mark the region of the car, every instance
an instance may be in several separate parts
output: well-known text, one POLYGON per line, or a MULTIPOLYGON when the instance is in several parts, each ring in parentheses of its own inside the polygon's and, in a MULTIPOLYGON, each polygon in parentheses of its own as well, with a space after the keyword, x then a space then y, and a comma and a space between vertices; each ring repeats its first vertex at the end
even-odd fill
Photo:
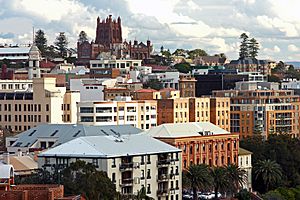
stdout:
POLYGON ((210 192, 203 192, 199 194, 198 192, 198 198, 200 199, 209 200, 207 199, 212 199, 213 198, 210 192))
POLYGON ((189 200, 193 199, 193 196, 189 194, 184 194, 183 196, 183 200, 189 200))

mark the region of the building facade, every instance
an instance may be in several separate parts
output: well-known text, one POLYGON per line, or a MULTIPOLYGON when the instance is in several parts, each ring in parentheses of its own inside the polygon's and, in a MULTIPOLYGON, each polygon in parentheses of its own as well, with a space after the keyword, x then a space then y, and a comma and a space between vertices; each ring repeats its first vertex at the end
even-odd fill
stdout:
POLYGON ((83 137, 72 140, 71 141, 39 154, 39 167, 49 170, 54 170, 50 166, 65 167, 79 159, 95 165, 97 169, 107 172, 108 176, 116 186, 116 190, 122 194, 131 197, 144 188, 147 196, 154 198, 155 200, 182 199, 181 172, 181 150, 150 137, 142 134, 130 135, 121 137, 114 135, 87 137, 83 137))
POLYGON ((43 123, 74 123, 77 121, 76 108, 76 102, 80 102, 80 94, 76 92, 67 91, 65 87, 56 87, 56 83, 55 78, 43 78, 39 79, 33 79, 32 91, 1 92, 0 97, 0 126, 14 132, 21 132, 43 123))
POLYGON ((180 97, 195 97, 195 88, 196 82, 195 78, 191 77, 180 77, 179 83, 180 97))
POLYGON ((105 101, 81 102, 77 103, 77 110, 78 118, 77 123, 81 124, 90 125, 117 125, 128 124, 141 129, 146 130, 157 125, 157 102, 154 100, 142 100, 138 101, 105 101))
POLYGON ((206 164, 210 166, 225 166, 229 164, 238 164, 239 134, 233 134, 218 127, 209 122, 190 122, 192 123, 169 124, 163 124, 149 130, 144 133, 178 148, 182 150, 182 168, 187 169, 190 165, 195 164, 206 164))
POLYGON ((230 98, 226 97, 217 97, 219 98, 214 97, 210 97, 210 122, 216 125, 225 130, 230 132, 230 98))
POLYGON ((247 189, 248 191, 252 191, 252 152, 249 151, 245 149, 241 148, 239 148, 238 161, 238 166, 241 170, 245 170, 245 171, 247 175, 247 179, 246 183, 243 183, 242 187, 243 189, 247 189))
POLYGON ((300 97, 294 94, 293 90, 226 90, 224 91, 214 91, 213 95, 217 97, 229 97, 231 102, 230 103, 231 108, 230 115, 230 122, 231 132, 240 134, 241 137, 246 137, 259 134, 266 138, 271 134, 285 133, 290 134, 294 137, 299 137, 299 111, 300 97))

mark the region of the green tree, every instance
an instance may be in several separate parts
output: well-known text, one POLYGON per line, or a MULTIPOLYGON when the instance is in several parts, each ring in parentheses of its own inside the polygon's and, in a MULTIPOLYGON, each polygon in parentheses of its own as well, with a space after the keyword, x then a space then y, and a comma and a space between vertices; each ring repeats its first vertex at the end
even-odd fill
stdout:
POLYGON ((193 192, 193 199, 196 200, 198 199, 198 196, 197 191, 201 190, 202 191, 208 190, 211 187, 212 183, 212 178, 209 172, 209 168, 208 166, 204 164, 199 164, 201 165, 191 165, 187 170, 183 172, 183 176, 185 176, 184 180, 186 180, 185 183, 184 187, 188 188, 192 188, 193 192))
POLYGON ((60 32, 60 34, 56 37, 56 41, 54 43, 55 45, 58 49, 60 53, 61 58, 62 57, 66 57, 68 42, 67 38, 64 32, 60 32))
POLYGON ((213 186, 215 194, 215 199, 218 199, 218 192, 225 192, 228 188, 229 185, 232 184, 228 176, 227 169, 224 167, 212 167, 210 172, 211 176, 213 179, 213 186))
POLYGON ((163 88, 163 86, 161 82, 159 80, 155 79, 151 79, 147 81, 143 86, 143 88, 150 88, 155 90, 159 90, 163 88))
POLYGON ((86 163, 80 160, 72 164, 63 171, 63 178, 62 180, 65 187, 65 193, 68 195, 75 195, 79 193, 85 195, 87 199, 92 200, 108 200, 112 199, 117 195, 116 191, 115 186, 112 182, 108 177, 106 173, 102 171, 97 171, 94 165, 90 163, 86 163))
POLYGON ((172 55, 179 56, 184 56, 184 55, 186 52, 186 50, 182 49, 176 49, 172 54, 172 55))
POLYGON ((266 189, 266 191, 269 191, 269 189, 279 183, 282 179, 282 170, 279 164, 274 161, 272 161, 268 159, 269 160, 262 160, 258 162, 257 163, 254 170, 255 176, 255 178, 257 181, 260 177, 263 181, 263 183, 266 189))
POLYGON ((84 42, 88 41, 87 35, 85 31, 81 31, 79 35, 78 41, 80 44, 84 42))
POLYGON ((208 55, 204 50, 200 49, 196 49, 189 51, 188 54, 191 59, 193 59, 200 56, 208 56, 208 55))
POLYGON ((44 56, 47 49, 47 40, 45 36, 45 34, 43 30, 39 29, 35 34, 35 41, 34 41, 37 47, 38 47, 42 54, 44 56))
POLYGON ((251 39, 250 39, 248 47, 250 57, 252 58, 256 58, 258 54, 259 48, 259 43, 255 40, 257 39, 253 38, 251 39))
POLYGON ((188 73, 192 70, 190 64, 188 63, 177 63, 179 64, 175 64, 174 67, 176 69, 181 73, 188 73))
POLYGON ((231 184, 229 185, 231 186, 230 189, 231 191, 229 192, 237 193, 239 189, 243 186, 243 184, 247 183, 247 174, 245 170, 243 170, 236 165, 232 164, 231 164, 226 167, 227 178, 231 184))
POLYGON ((239 55, 240 59, 244 59, 248 57, 249 57, 248 44, 248 35, 246 33, 242 33, 240 37, 240 39, 242 39, 240 47, 240 50, 239 55))
POLYGON ((238 192, 240 193, 237 193, 236 198, 239 200, 251 200, 251 195, 249 191, 245 189, 242 190, 238 192))

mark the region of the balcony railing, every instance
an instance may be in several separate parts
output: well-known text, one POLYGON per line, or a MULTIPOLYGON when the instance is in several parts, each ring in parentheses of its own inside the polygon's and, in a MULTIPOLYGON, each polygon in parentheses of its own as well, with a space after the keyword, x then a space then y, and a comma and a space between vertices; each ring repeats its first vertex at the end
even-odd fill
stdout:
POLYGON ((125 178, 121 180, 120 181, 120 186, 123 187, 128 186, 132 186, 133 184, 133 178, 125 178))
POLYGON ((172 177, 168 174, 162 174, 158 175, 157 179, 159 183, 160 182, 167 181, 172 177))
POLYGON ((158 190, 157 191, 157 196, 167 196, 169 192, 169 190, 167 189, 160 189, 158 190))
POLYGON ((133 163, 123 163, 122 164, 121 163, 119 167, 120 171, 133 170, 133 163))
POLYGON ((157 162, 157 166, 160 167, 167 166, 171 164, 171 159, 166 159, 162 160, 158 160, 157 162))

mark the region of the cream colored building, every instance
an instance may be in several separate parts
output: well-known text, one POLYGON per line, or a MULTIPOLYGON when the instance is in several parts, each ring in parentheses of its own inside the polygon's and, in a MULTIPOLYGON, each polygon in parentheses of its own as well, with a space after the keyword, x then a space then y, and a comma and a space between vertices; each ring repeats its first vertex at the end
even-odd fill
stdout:
POLYGON ((211 97, 210 100, 210 122, 228 131, 230 131, 230 98, 228 97, 211 97))
POLYGON ((0 126, 15 132, 19 132, 24 131, 43 123, 74 123, 77 121, 76 112, 76 102, 80 101, 80 93, 75 91, 73 92, 67 91, 65 87, 56 87, 56 78, 33 78, 32 91, 18 91, 2 92, 0 95, 0 126))
POLYGON ((252 191, 252 164, 251 160, 252 152, 249 151, 242 148, 239 148, 238 159, 238 165, 240 169, 245 170, 247 175, 247 179, 245 184, 242 185, 243 189, 247 189, 248 191, 252 191))
POLYGON ((154 100, 136 100, 132 101, 128 99, 129 101, 124 100, 118 101, 103 101, 95 102, 97 101, 83 102, 79 102, 77 105, 77 124, 94 125, 116 125, 129 124, 141 129, 146 130, 157 125, 157 102, 154 100))
POLYGON ((79 159, 95 165, 97 169, 107 172, 108 176, 116 186, 116 190, 122 194, 130 196, 135 195, 144 188, 147 196, 154 198, 156 200, 164 200, 175 199, 182 200, 181 150, 165 143, 150 137, 144 134, 116 136, 115 134, 106 136, 93 136, 77 138, 40 154, 38 161, 39 168, 44 168, 50 171, 54 169, 53 166, 64 168, 79 159))
POLYGON ((3 92, 23 91, 28 91, 32 90, 32 85, 33 81, 31 80, 0 80, 0 91, 3 92))

